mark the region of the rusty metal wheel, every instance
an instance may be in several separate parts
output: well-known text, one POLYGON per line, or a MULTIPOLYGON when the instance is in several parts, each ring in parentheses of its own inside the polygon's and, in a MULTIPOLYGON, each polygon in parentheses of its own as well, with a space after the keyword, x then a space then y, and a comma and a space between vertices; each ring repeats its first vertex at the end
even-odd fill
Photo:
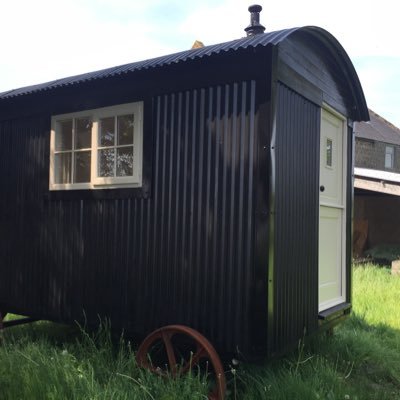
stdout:
POLYGON ((204 336, 194 329, 181 325, 169 325, 156 330, 151 333, 144 339, 137 352, 136 359, 139 366, 146 368, 161 376, 168 376, 177 377, 188 372, 194 368, 204 367, 212 382, 212 386, 208 398, 210 400, 223 400, 225 396, 226 382, 223 366, 221 361, 216 351, 212 345, 204 336))

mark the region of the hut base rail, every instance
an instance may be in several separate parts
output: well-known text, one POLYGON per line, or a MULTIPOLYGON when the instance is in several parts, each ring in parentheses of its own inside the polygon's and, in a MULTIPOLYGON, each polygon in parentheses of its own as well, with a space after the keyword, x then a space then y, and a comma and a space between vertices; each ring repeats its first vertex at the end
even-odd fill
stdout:
POLYGON ((7 321, 5 321, 5 317, 7 316, 8 312, 4 311, 0 311, 0 331, 2 331, 6 328, 19 325, 30 323, 40 320, 37 318, 27 317, 23 317, 7 321))

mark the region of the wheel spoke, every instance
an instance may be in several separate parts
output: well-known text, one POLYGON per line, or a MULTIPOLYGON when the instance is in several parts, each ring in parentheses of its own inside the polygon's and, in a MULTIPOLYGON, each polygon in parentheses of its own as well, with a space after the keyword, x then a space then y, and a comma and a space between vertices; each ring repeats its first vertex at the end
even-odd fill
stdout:
POLYGON ((176 377, 177 373, 177 365, 174 351, 171 339, 172 334, 163 332, 162 336, 165 346, 168 358, 169 365, 172 376, 176 377))

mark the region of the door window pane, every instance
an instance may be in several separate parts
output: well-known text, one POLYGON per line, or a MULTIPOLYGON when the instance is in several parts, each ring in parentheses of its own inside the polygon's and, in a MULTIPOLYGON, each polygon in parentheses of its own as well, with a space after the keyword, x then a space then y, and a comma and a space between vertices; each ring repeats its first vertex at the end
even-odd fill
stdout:
POLYGON ((86 149, 91 147, 91 133, 92 123, 91 118, 85 117, 83 118, 77 118, 75 121, 75 149, 86 149))
POLYGON ((128 147, 118 148, 117 151, 117 171, 116 175, 119 176, 132 176, 133 174, 133 148, 134 147, 130 146, 128 147))
POLYGON ((115 150, 113 149, 106 149, 104 150, 99 150, 98 154, 99 164, 98 169, 100 178, 101 177, 114 177, 114 168, 115 150))
POLYGON ((75 162, 74 169, 75 173, 74 182, 77 183, 90 182, 90 180, 91 152, 89 151, 82 151, 80 152, 75 152, 75 162))
POLYGON ((58 184, 62 184, 71 183, 71 159, 72 153, 68 152, 69 153, 65 153, 55 154, 54 163, 54 183, 58 184))
POLYGON ((331 139, 327 139, 326 142, 326 166, 331 167, 332 167, 332 163, 333 147, 333 142, 331 139))
POLYGON ((56 135, 55 136, 55 150, 57 151, 70 150, 72 149, 72 118, 71 120, 59 121, 58 124, 58 130, 56 135))
POLYGON ((115 135, 115 125, 114 121, 115 121, 114 117, 107 117, 109 118, 104 118, 100 120, 100 132, 99 145, 102 146, 112 146, 114 145, 115 135))
POLYGON ((134 118, 133 113, 129 115, 119 116, 118 119, 118 145, 128 145, 133 144, 134 124, 134 118))

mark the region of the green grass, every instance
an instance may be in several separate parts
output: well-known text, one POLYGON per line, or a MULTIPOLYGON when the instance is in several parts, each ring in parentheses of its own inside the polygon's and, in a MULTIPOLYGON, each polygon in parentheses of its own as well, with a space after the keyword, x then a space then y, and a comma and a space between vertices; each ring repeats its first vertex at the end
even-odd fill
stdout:
MULTIPOLYGON (((400 399, 400 277, 392 277, 388 269, 368 265, 354 268, 353 312, 351 318, 336 328, 334 336, 318 335, 305 344, 301 343, 296 351, 284 358, 259 365, 252 364, 242 365, 228 372, 228 399, 242 400, 251 399, 297 399, 302 400, 321 399, 386 400, 400 399)), ((90 335, 79 329, 43 322, 38 322, 34 324, 6 329, 0 349, 0 400, 30 399, 34 400, 89 399, 206 399, 207 388, 204 378, 196 374, 177 380, 160 378, 138 368, 134 359, 134 346, 122 339, 112 342, 107 325, 103 325, 96 334, 90 335)))
POLYGON ((95 335, 89 335, 82 331, 45 322, 40 322, 30 326, 11 328, 4 333, 4 339, 0 349, 0 399, 60 400, 65 399, 160 399, 164 400, 175 399, 178 392, 181 399, 205 399, 206 383, 201 376, 195 375, 180 380, 162 379, 137 367, 131 345, 121 339, 117 345, 112 339, 107 326, 103 325, 95 335))
POLYGON ((369 265, 354 268, 353 313, 347 321, 336 328, 333 337, 321 335, 312 339, 306 346, 300 343, 298 351, 285 359, 268 363, 262 366, 248 366, 242 371, 237 371, 237 380, 241 388, 237 399, 318 399, 389 400, 400 399, 400 277, 391 276, 389 269, 369 265))

